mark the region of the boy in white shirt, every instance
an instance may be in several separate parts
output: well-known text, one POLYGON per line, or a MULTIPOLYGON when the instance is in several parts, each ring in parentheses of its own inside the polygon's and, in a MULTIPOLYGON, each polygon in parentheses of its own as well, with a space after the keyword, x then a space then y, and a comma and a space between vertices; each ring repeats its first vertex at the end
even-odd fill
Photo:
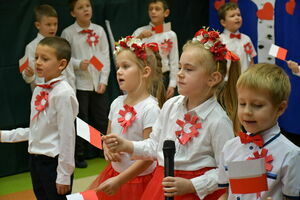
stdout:
MULTIPOLYGON (((25 54, 29 60, 29 65, 22 73, 23 78, 25 82, 30 84, 32 91, 36 84, 40 84, 44 82, 43 78, 38 77, 35 72, 35 54, 36 48, 38 44, 43 38, 48 37, 52 37, 56 35, 58 24, 58 18, 56 10, 50 5, 44 4, 45 5, 40 5, 35 8, 35 26, 38 30, 37 37, 26 46, 25 50, 25 54)), ((66 77, 69 84, 75 89, 75 77, 72 65, 69 65, 63 73, 66 77)))
POLYGON ((159 44, 159 51, 162 61, 163 68, 162 69, 164 77, 164 84, 167 90, 166 98, 169 98, 173 96, 175 91, 176 85, 176 76, 178 69, 179 56, 178 53, 178 46, 177 37, 175 32, 171 30, 166 32, 159 33, 155 33, 152 29, 157 26, 164 24, 164 19, 169 16, 170 11, 167 4, 166 0, 150 0, 148 4, 148 13, 150 20, 150 24, 139 28, 135 31, 132 35, 143 40, 142 41, 147 43, 154 42, 159 44))
POLYGON ((220 24, 224 27, 224 31, 221 35, 222 41, 230 51, 232 51, 238 55, 240 59, 241 67, 241 72, 244 72, 248 67, 254 63, 252 58, 256 56, 256 52, 251 40, 248 36, 244 34, 239 32, 239 30, 242 25, 242 17, 239 8, 237 4, 232 2, 228 2, 223 5, 218 11, 219 21, 220 19, 220 24))
MULTIPOLYGON (((67 39, 71 45, 74 70, 76 78, 76 93, 79 104, 79 118, 80 118, 97 129, 102 133, 106 133, 108 121, 108 112, 109 108, 107 96, 105 94, 110 71, 109 47, 107 37, 104 29, 100 26, 91 22, 92 12, 91 0, 69 0, 71 15, 76 19, 75 23, 64 29, 62 33, 62 37, 67 39), (99 71, 90 61, 95 55, 99 62, 101 62, 103 66, 99 71)), ((94 148, 88 143, 79 137, 76 138, 76 150, 75 155, 76 167, 83 168, 87 167, 87 163, 85 161, 85 155, 98 153, 98 149, 94 148)), ((94 157, 98 155, 92 155, 89 157, 94 157)))
MULTIPOLYGON (((274 199, 300 199, 300 149, 290 141, 282 134, 277 121, 279 117, 286 109, 291 88, 289 79, 285 72, 279 67, 275 65, 262 63, 254 65, 241 75, 237 83, 238 103, 238 118, 245 129, 248 133, 242 133, 237 137, 226 142, 220 156, 219 175, 219 186, 228 188, 228 193, 220 199, 237 200, 235 199, 246 200, 265 199, 270 196, 274 199), (233 187, 235 179, 231 178, 229 172, 233 162, 252 159, 263 158, 265 163, 267 190, 262 192, 250 193, 248 192, 258 190, 249 190, 251 185, 247 185, 249 191, 242 191, 238 188, 233 187)), ((244 173, 239 175, 243 177, 244 173)), ((240 188, 245 188, 241 185, 240 188)))
POLYGON ((66 199, 65 195, 71 193, 73 173, 75 165, 74 161, 75 141, 75 132, 74 121, 78 112, 78 103, 74 92, 70 85, 65 81, 62 72, 68 64, 71 54, 71 49, 69 44, 65 39, 57 37, 48 37, 41 40, 38 45, 35 54, 37 75, 45 80, 45 84, 38 84, 34 90, 31 102, 31 119, 29 128, 19 128, 9 131, 0 131, 0 142, 18 142, 28 140, 28 151, 30 155, 30 169, 33 187, 35 195, 38 200, 46 200, 44 199, 55 200, 66 199))

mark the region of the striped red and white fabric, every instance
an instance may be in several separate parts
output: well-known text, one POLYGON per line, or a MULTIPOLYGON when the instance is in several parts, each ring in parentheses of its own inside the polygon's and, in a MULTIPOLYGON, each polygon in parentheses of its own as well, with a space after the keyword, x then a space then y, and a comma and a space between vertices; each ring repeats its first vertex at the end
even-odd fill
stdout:
POLYGON ((29 65, 29 60, 27 56, 25 55, 24 57, 19 60, 19 71, 22 73, 29 65))
POLYGON ((286 59, 287 51, 287 49, 285 49, 276 45, 272 44, 270 49, 269 51, 269 55, 270 55, 279 59, 284 60, 286 59))
POLYGON ((98 198, 95 191, 93 190, 88 190, 83 192, 82 192, 69 195, 66 196, 67 200, 98 200, 98 198))
POLYGON ((100 131, 96 130, 96 129, 85 122, 79 118, 77 117, 76 119, 77 135, 81 137, 87 141, 94 146, 100 149, 103 149, 101 139, 102 138, 101 135, 102 135, 100 131))

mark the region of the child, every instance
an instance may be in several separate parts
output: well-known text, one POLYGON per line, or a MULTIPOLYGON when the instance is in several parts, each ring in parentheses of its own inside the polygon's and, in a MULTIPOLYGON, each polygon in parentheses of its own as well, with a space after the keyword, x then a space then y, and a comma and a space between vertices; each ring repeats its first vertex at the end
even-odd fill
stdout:
MULTIPOLYGON (((76 79, 76 92, 79 103, 79 118, 80 118, 103 133, 106 131, 108 121, 107 117, 108 111, 108 100, 104 93, 105 93, 110 71, 109 48, 107 38, 103 28, 102 27, 91 22, 92 13, 92 9, 90 0, 70 0, 69 2, 71 10, 71 14, 76 20, 74 24, 64 29, 62 33, 62 37, 67 39, 70 43, 72 48, 72 53, 74 68, 76 79), (94 55, 103 64, 103 68, 99 72, 93 65, 88 62, 94 55)), ((76 163, 77 167, 86 168, 87 164, 84 160, 85 149, 86 145, 91 146, 78 136, 76 142, 76 163)), ((95 155, 91 155, 92 158, 95 155)))
POLYGON ((237 83, 238 103, 238 117, 241 123, 247 131, 247 134, 242 134, 226 143, 221 154, 220 159, 219 183, 223 186, 228 186, 229 180, 227 171, 225 169, 229 162, 246 160, 250 158, 254 158, 257 153, 265 159, 266 165, 267 176, 268 190, 260 193, 244 194, 233 194, 230 188, 228 192, 228 199, 233 200, 239 199, 256 200, 258 195, 261 200, 271 196, 274 200, 281 199, 299 199, 300 183, 300 149, 287 139, 281 132, 277 122, 278 117, 284 112, 287 106, 288 99, 290 92, 290 85, 289 78, 281 68, 272 64, 255 64, 241 75, 237 83), (256 137, 258 142, 261 138, 261 143, 256 143, 244 140, 244 136, 247 138, 256 137), (261 155, 263 151, 267 155, 261 155))
MULTIPOLYGON (((28 57, 29 61, 29 66, 21 73, 26 83, 30 83, 32 91, 34 89, 36 84, 40 84, 44 82, 43 78, 39 78, 36 74, 35 69, 35 54, 36 48, 38 44, 43 38, 48 37, 52 37, 56 35, 58 23, 57 14, 54 8, 50 5, 44 4, 45 5, 40 5, 35 8, 35 26, 38 30, 37 37, 26 46, 25 53, 28 57)), ((69 65, 63 73, 66 77, 69 84, 75 89, 75 77, 72 65, 69 65)))
MULTIPOLYGON (((120 96, 112 103, 109 116, 109 124, 107 133, 117 133, 124 138, 135 141, 142 140, 149 137, 153 125, 159 114, 160 109, 157 100, 151 95, 152 91, 156 91, 160 103, 163 103, 164 88, 163 83, 160 57, 158 51, 158 45, 155 43, 146 44, 131 36, 127 36, 119 41, 116 47, 117 79, 121 90, 125 91, 126 95, 120 96)), ((99 176, 89 188, 100 190, 97 194, 100 200, 113 199, 124 200, 129 198, 132 200, 140 200, 144 190, 152 177, 152 173, 156 166, 156 162, 148 161, 132 161, 129 155, 125 153, 120 155, 117 162, 112 162, 99 176)), ((109 151, 105 151, 105 155, 106 159, 114 161, 113 154, 110 154, 109 151)))
POLYGON ((72 179, 74 168, 75 130, 74 125, 74 121, 78 112, 78 103, 74 91, 61 75, 68 63, 71 55, 71 48, 68 42, 64 39, 57 37, 48 37, 41 40, 38 45, 35 54, 37 75, 45 80, 45 84, 38 85, 33 92, 31 104, 31 119, 29 128, 20 128, 9 131, 0 131, 0 142, 16 142, 28 140, 29 144, 28 151, 30 155, 30 169, 32 182, 35 195, 38 200, 43 200, 47 199, 52 200, 66 199, 65 195, 71 193, 72 179))
POLYGON ((149 25, 138 28, 132 35, 135 36, 143 40, 143 42, 155 42, 159 44, 160 54, 162 61, 165 86, 167 89, 166 97, 168 98, 173 97, 176 86, 176 74, 178 70, 178 49, 177 38, 176 33, 170 30, 166 32, 156 34, 152 29, 156 26, 163 25, 165 18, 169 16, 170 11, 167 4, 166 0, 150 0, 148 6, 148 14, 151 21, 149 25))
MULTIPOLYGON (((180 95, 172 98, 165 103, 162 109, 159 117, 154 125, 150 138, 139 142, 126 140, 113 134, 103 137, 105 144, 110 151, 115 152, 126 152, 132 154, 134 158, 151 159, 158 161, 158 165, 155 171, 152 179, 148 185, 141 199, 146 200, 151 199, 155 200, 164 198, 164 195, 168 197, 175 197, 175 200, 192 199, 203 199, 208 200, 217 199, 224 191, 215 191, 217 188, 217 168, 219 154, 225 142, 234 137, 233 132, 232 123, 223 109, 216 99, 214 93, 218 86, 222 83, 226 73, 226 59, 232 59, 232 64, 236 62, 237 66, 231 68, 229 76, 233 80, 237 80, 239 68, 238 62, 220 41, 218 32, 201 29, 192 41, 188 41, 183 48, 183 52, 180 59, 179 66, 179 71, 177 75, 177 84, 180 95), (174 161, 175 165, 175 177, 164 177, 164 159, 162 149, 164 140, 175 140, 176 150, 174 161)), ((229 82, 225 87, 236 87, 229 82)), ((236 97, 234 93, 230 94, 226 95, 236 97)), ((228 100, 224 98, 225 102, 228 100)))
POLYGON ((256 55, 255 47, 254 48, 250 38, 246 35, 239 32, 239 30, 242 25, 242 19, 241 15, 240 10, 237 4, 232 2, 227 2, 218 10, 218 14, 221 25, 224 27, 224 31, 221 35, 222 40, 229 50, 234 52, 239 56, 241 65, 241 72, 243 72, 253 63, 253 59, 256 55))

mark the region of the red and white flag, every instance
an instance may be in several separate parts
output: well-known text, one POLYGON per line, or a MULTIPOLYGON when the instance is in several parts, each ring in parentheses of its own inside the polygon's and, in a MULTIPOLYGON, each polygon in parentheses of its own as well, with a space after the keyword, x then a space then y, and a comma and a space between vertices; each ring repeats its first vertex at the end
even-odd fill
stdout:
POLYGON ((265 165, 265 161, 264 157, 259 159, 252 160, 238 161, 228 163, 228 170, 230 186, 233 194, 239 194, 258 193, 268 190, 267 179, 265 165))
POLYGON ((90 59, 90 63, 99 71, 101 71, 101 70, 103 67, 103 65, 101 61, 100 62, 100 58, 99 60, 96 56, 94 56, 90 59))
POLYGON ((269 51, 269 55, 270 55, 277 58, 285 61, 287 53, 287 49, 285 49, 276 45, 272 44, 270 49, 269 51))
POLYGON ((166 23, 153 27, 152 26, 152 31, 155 31, 155 33, 159 33, 166 32, 171 30, 171 23, 169 22, 167 23, 166 23))
POLYGON ((88 190, 83 192, 82 192, 69 195, 66 196, 67 200, 98 200, 98 198, 95 191, 93 190, 88 190))
POLYGON ((81 137, 87 141, 94 146, 100 149, 102 149, 101 132, 97 130, 79 118, 77 117, 76 119, 77 135, 81 137))
POLYGON ((24 57, 19 60, 19 70, 21 74, 29 65, 29 60, 27 56, 25 54, 24 57))

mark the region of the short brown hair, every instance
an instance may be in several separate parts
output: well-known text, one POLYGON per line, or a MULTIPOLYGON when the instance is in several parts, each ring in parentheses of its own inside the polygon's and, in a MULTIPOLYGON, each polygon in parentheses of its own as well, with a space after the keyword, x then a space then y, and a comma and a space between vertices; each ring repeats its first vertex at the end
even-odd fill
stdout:
MULTIPOLYGON (((76 3, 78 0, 69 0, 68 2, 70 10, 71 11, 73 11, 76 3)), ((89 0, 91 5, 92 5, 92 0, 89 0)))
POLYGON ((237 88, 248 88, 258 90, 264 90, 270 94, 271 100, 274 106, 281 104, 280 103, 285 100, 288 100, 290 94, 291 88, 290 81, 288 76, 283 69, 278 66, 274 64, 266 63, 262 63, 253 65, 246 70, 239 78, 237 84, 237 88))
POLYGON ((45 4, 37 6, 34 10, 35 14, 35 17, 36 21, 40 22, 42 18, 42 17, 46 16, 47 17, 53 17, 57 18, 58 17, 57 14, 56 10, 51 6, 47 4, 45 4))
POLYGON ((39 42, 39 45, 43 45, 48 46, 54 49, 55 49, 56 55, 56 56, 58 60, 65 59, 69 62, 69 61, 71 57, 71 47, 69 43, 66 39, 59 37, 55 36, 53 37, 46 37, 39 42))
POLYGON ((237 3, 231 2, 229 2, 224 4, 219 8, 218 13, 219 20, 225 20, 226 12, 229 10, 234 10, 239 8, 237 3))
POLYGON ((169 8, 168 3, 164 0, 149 0, 148 3, 148 7, 151 5, 149 4, 161 2, 163 5, 164 10, 170 9, 169 8))

